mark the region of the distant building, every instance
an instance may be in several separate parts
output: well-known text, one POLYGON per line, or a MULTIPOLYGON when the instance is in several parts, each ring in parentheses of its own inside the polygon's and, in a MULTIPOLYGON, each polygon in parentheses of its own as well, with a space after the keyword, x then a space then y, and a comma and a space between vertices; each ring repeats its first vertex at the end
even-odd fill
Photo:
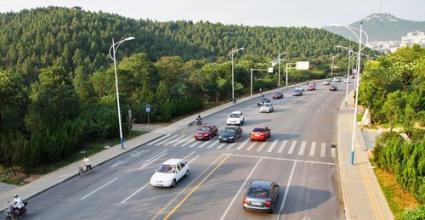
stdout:
POLYGON ((425 32, 416 31, 414 32, 410 32, 405 36, 402 37, 401 42, 401 47, 411 46, 415 44, 418 44, 422 46, 423 48, 425 45, 425 32))
POLYGON ((415 31, 416 32, 411 32, 407 33, 407 35, 402 37, 400 41, 379 41, 369 42, 366 46, 374 50, 376 50, 385 53, 391 53, 395 52, 398 48, 403 47, 409 47, 415 44, 417 44, 423 47, 425 47, 425 32, 415 31))

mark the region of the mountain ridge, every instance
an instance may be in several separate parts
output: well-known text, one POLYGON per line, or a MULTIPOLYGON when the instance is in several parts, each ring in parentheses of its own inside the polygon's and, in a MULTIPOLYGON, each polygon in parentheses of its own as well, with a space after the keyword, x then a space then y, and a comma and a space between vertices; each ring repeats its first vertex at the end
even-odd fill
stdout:
MULTIPOLYGON (((425 21, 415 21, 399 18, 389 13, 374 13, 370 15, 349 25, 356 28, 360 28, 360 22, 364 21, 363 22, 363 28, 369 37, 369 41, 397 41, 401 40, 401 37, 406 35, 407 33, 415 31, 425 31, 425 21)), ((328 31, 339 35, 352 40, 356 40, 356 37, 349 31, 345 28, 340 26, 328 26, 321 28, 328 31)))

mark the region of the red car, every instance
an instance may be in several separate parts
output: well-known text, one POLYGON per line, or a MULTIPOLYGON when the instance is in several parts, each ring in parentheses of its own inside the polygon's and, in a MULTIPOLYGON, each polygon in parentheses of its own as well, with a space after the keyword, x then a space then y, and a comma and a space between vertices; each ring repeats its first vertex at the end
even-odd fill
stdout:
POLYGON ((316 90, 316 83, 312 83, 308 84, 308 91, 311 91, 316 90))
POLYGON ((272 98, 275 99, 282 99, 284 97, 283 93, 279 92, 275 92, 274 94, 273 92, 272 98))
POLYGON ((270 139, 271 134, 271 130, 267 127, 263 128, 254 128, 250 135, 251 142, 252 141, 267 141, 269 137, 270 139))
POLYGON ((217 127, 216 126, 211 124, 212 125, 203 125, 198 128, 195 132, 194 137, 197 140, 209 140, 217 135, 218 131, 217 127))

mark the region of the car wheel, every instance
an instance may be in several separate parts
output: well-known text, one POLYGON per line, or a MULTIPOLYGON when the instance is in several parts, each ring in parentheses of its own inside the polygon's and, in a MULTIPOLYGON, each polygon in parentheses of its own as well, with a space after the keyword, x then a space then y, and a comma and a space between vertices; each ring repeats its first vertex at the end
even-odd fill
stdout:
POLYGON ((172 187, 175 187, 176 185, 176 180, 174 179, 173 178, 172 187))

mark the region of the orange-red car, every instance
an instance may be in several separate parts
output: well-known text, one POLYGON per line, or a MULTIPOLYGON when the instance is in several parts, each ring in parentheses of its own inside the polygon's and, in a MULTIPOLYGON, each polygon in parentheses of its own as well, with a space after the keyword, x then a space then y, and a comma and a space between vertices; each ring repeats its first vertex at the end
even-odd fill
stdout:
POLYGON ((271 134, 271 130, 267 127, 263 128, 254 128, 250 135, 251 142, 252 141, 267 141, 269 137, 270 139, 271 134))

